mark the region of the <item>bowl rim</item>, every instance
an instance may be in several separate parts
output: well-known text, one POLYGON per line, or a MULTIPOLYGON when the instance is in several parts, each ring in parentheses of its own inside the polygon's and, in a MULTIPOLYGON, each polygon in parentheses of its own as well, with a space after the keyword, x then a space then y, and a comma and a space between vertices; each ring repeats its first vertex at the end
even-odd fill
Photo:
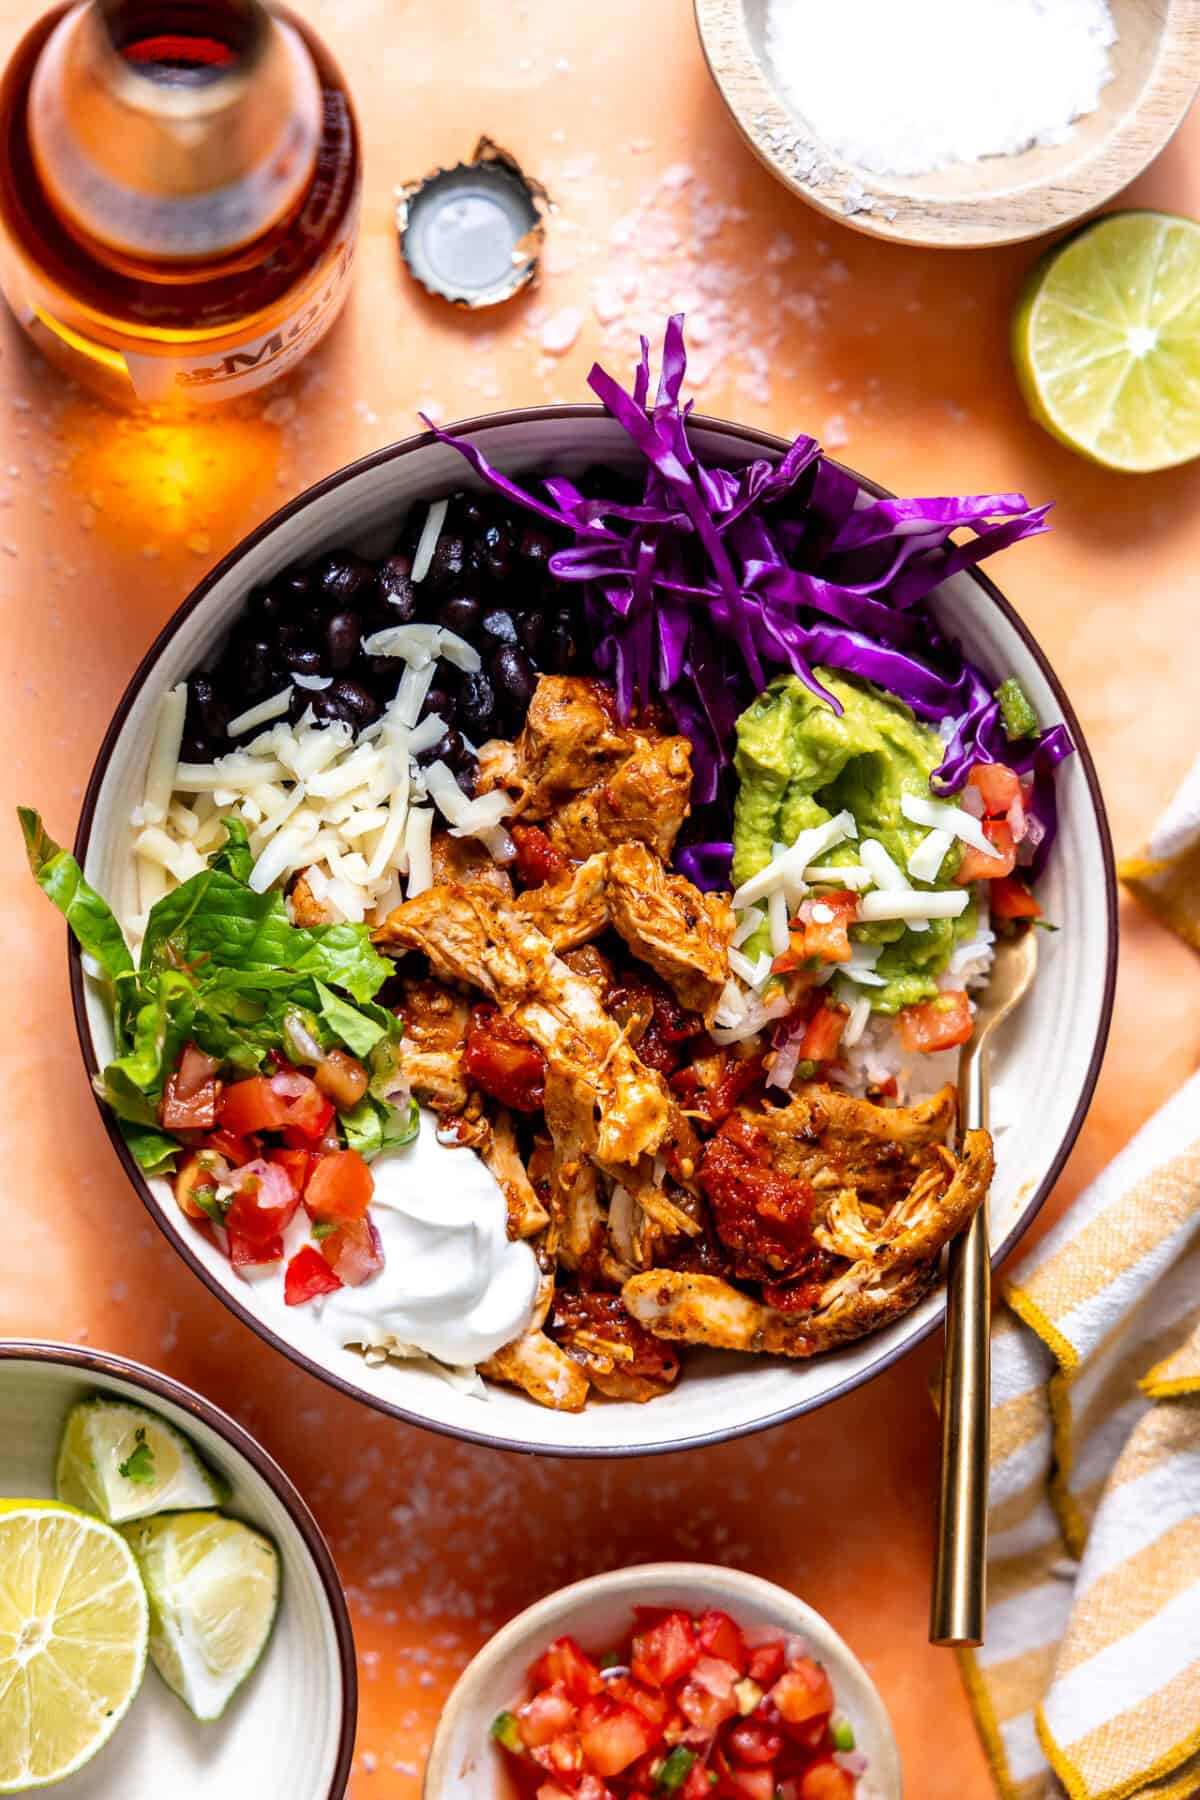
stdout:
POLYGON ((1133 107, 1115 117, 1107 134, 1062 170, 976 196, 924 196, 907 184, 922 177, 882 177, 845 160, 825 144, 821 147, 824 169, 807 181, 791 171, 770 137, 794 138, 801 121, 781 100, 748 34, 745 0, 692 0, 696 32, 711 80, 741 138, 762 164, 789 191, 838 224, 883 241, 935 249, 979 248, 1028 241, 1082 222, 1131 184, 1165 148, 1186 116, 1200 86, 1200 58, 1187 54, 1200 20, 1200 0, 1166 0, 1161 37, 1151 72, 1133 107), (848 213, 844 200, 849 183, 862 189, 865 205, 848 213), (1143 121, 1157 118, 1161 124, 1153 133, 1144 129, 1143 121))
MULTIPOLYGON (((754 1434, 823 1407, 872 1380, 930 1336, 942 1323, 944 1306, 910 1336, 870 1365, 819 1394, 742 1423, 644 1445, 552 1445, 513 1437, 502 1442, 489 1432, 430 1418, 360 1386, 323 1365, 286 1340, 229 1292, 210 1272, 159 1207, 111 1112, 95 1097, 102 1122, 126 1174, 154 1223, 212 1294, 261 1339, 336 1390, 391 1417, 452 1438, 511 1453, 586 1459, 657 1455, 702 1448, 754 1434)), ((1057 1150, 1010 1231, 990 1256, 994 1270, 1027 1230, 1051 1192, 1084 1122, 1101 1068, 1111 1024, 1118 958, 1117 889, 1113 846, 1096 768, 1077 716, 1053 668, 1021 617, 992 580, 974 568, 962 572, 979 586, 1022 641, 1049 686, 1072 737, 1099 830, 1104 870, 1106 965, 1099 1026, 1079 1099, 1057 1150)), ((168 618, 137 665, 119 701, 99 749, 85 790, 73 852, 82 867, 85 863, 102 787, 113 751, 136 698, 172 637, 215 588, 255 546, 315 502, 365 473, 435 445, 440 440, 428 430, 376 449, 321 478, 263 520, 208 571, 168 618)), ((580 402, 504 409, 458 421, 444 428, 449 434, 473 438, 513 426, 610 417, 601 404, 580 402)), ((87 990, 81 949, 67 932, 68 975, 76 1030, 90 1084, 99 1071, 87 1014, 87 990)), ((688 423, 697 430, 724 433, 756 452, 783 455, 789 443, 775 433, 708 415, 692 414, 688 423)), ((895 498, 888 489, 832 458, 826 459, 877 499, 895 498)))
POLYGON ((544 1594, 517 1613, 484 1642, 462 1671, 443 1704, 423 1773, 422 1800, 439 1800, 446 1791, 447 1770, 439 1764, 450 1754, 449 1733, 458 1716, 474 1697, 471 1690, 491 1673, 492 1666, 520 1647, 525 1640, 568 1626, 573 1610, 600 1595, 628 1590, 631 1603, 652 1582, 692 1589, 710 1605, 714 1594, 733 1608, 740 1604, 791 1615, 789 1630, 800 1636, 816 1624, 829 1642, 821 1648, 828 1657, 831 1645, 844 1670, 851 1669, 875 1703, 902 1782, 900 1753, 889 1711, 870 1672, 827 1616, 781 1583, 733 1565, 671 1560, 628 1565, 587 1576, 544 1594), (429 1786, 432 1778, 439 1780, 437 1789, 429 1786))
POLYGON ((326 1800, 342 1800, 352 1769, 358 1710, 357 1656, 346 1595, 325 1538, 307 1502, 281 1465, 230 1415, 208 1398, 172 1377, 123 1355, 57 1340, 0 1338, 0 1363, 33 1362, 126 1381, 160 1400, 166 1400, 209 1428, 240 1454, 273 1492, 292 1521, 315 1568, 334 1629, 339 1668, 340 1714, 337 1753, 326 1800))

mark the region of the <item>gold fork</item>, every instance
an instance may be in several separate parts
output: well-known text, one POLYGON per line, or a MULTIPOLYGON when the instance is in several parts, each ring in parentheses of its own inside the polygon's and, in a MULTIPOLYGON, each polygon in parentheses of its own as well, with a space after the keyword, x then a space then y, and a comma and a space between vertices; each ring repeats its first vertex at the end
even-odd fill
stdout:
MULTIPOLYGON (((941 1646, 982 1644, 985 1609, 990 1405, 990 1272, 988 1202, 986 1195, 966 1232, 950 1245, 945 1348, 941 1395, 942 1453, 936 1556, 930 1627, 930 1641, 941 1646)), ((988 985, 978 1002, 973 1035, 961 1051, 958 1084, 958 1143, 968 1130, 989 1128, 989 1039, 996 1026, 1015 1009, 1032 984, 1037 962, 1037 931, 1030 926, 1016 936, 998 943, 988 985)))

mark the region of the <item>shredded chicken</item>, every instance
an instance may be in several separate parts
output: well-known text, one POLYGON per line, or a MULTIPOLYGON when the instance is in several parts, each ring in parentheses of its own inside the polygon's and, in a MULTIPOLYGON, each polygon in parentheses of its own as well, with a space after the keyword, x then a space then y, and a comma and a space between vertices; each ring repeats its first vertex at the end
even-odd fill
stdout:
POLYGON ((497 1352, 480 1367, 480 1374, 521 1389, 539 1404, 551 1409, 572 1412, 582 1411, 586 1403, 589 1383, 583 1368, 545 1333, 543 1327, 554 1298, 554 1276, 552 1270, 543 1275, 531 1323, 520 1337, 497 1352))
POLYGON ((511 1113, 501 1109, 490 1123, 487 1135, 479 1147, 479 1154, 505 1194, 508 1218, 508 1236, 514 1239, 528 1239, 542 1231, 550 1223, 550 1215, 539 1199, 519 1152, 511 1113))
POLYGON ((329 923, 333 916, 331 910, 316 898, 304 871, 296 876, 288 895, 292 923, 299 928, 311 928, 329 923))
POLYGON ((462 1059, 469 1014, 467 1002, 434 980, 406 981, 399 1012, 404 1027, 398 1050, 400 1070, 416 1099, 439 1113, 458 1113, 467 1104, 468 1086, 463 1073, 462 1059))
POLYGON ((805 1179, 818 1196, 847 1188, 878 1205, 890 1206, 906 1195, 918 1174, 936 1160, 936 1148, 944 1143, 955 1118, 955 1090, 948 1085, 931 1098, 911 1107, 883 1107, 826 1085, 806 1084, 787 1106, 759 1111, 741 1108, 741 1116, 769 1145, 771 1165, 782 1174, 805 1179))
POLYGON ((683 876, 669 873, 642 843, 630 842, 608 852, 606 890, 612 924, 633 953, 662 977, 682 1004, 711 1023, 729 974, 728 951, 734 928, 733 910, 723 895, 703 893, 683 876))
POLYGON ((668 872, 659 858, 641 842, 632 841, 591 857, 556 880, 528 890, 519 896, 515 905, 561 952, 579 947, 612 925, 634 954, 661 976, 685 1007, 700 1014, 710 1025, 729 974, 728 951, 734 928, 733 912, 724 896, 703 893, 683 876, 668 872))
POLYGON ((679 1373, 678 1355, 634 1321, 617 1295, 562 1290, 556 1295, 550 1318, 550 1330, 571 1357, 582 1365, 592 1386, 608 1398, 642 1404, 670 1390, 679 1373))
POLYGON ((529 821, 542 820, 552 844, 579 861, 617 844, 638 840, 668 859, 691 802, 691 745, 685 737, 660 735, 653 727, 620 727, 614 716, 612 695, 599 684, 581 677, 541 676, 521 733, 514 742, 487 744, 480 756, 477 793, 504 788, 513 799, 516 814, 529 821))
POLYGON ((423 951, 440 977, 481 987, 540 1046, 549 1067, 570 1089, 584 1143, 594 1128, 594 1154, 601 1163, 628 1164, 657 1149, 669 1126, 669 1099, 663 1077, 641 1063, 618 1026, 606 1013, 593 988, 557 956, 548 940, 511 905, 489 890, 452 885, 431 889, 396 910, 374 936, 385 949, 423 951))
POLYGON ((936 1261, 863 1279, 853 1268, 827 1291, 818 1310, 807 1314, 786 1312, 770 1307, 717 1276, 662 1269, 636 1275, 625 1284, 621 1295, 631 1315, 651 1332, 666 1339, 730 1350, 807 1358, 864 1335, 913 1308, 937 1279, 936 1261))
POLYGON ((512 880, 507 871, 496 864, 482 844, 471 838, 457 838, 445 831, 434 831, 431 842, 433 885, 453 883, 468 887, 478 885, 486 886, 507 897, 513 894, 512 880))

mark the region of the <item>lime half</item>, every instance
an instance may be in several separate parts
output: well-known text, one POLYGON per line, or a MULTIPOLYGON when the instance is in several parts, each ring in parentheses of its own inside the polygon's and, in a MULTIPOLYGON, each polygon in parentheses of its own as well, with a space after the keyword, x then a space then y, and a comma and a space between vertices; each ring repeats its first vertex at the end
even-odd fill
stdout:
POLYGON ((69 1414, 60 1444, 56 1481, 58 1500, 100 1516, 109 1523, 120 1524, 162 1511, 221 1505, 230 1497, 227 1485, 204 1464, 187 1438, 161 1417, 139 1406, 97 1398, 78 1403, 69 1414))
POLYGON ((1179 464, 1200 454, 1200 223, 1144 210, 1105 216, 1054 248, 1031 272, 1013 322, 1013 352, 1019 383, 1033 416, 1060 441, 1109 468, 1143 473, 1179 464))
POLYGON ((151 1611, 150 1657, 161 1676, 200 1720, 217 1718, 257 1663, 270 1635, 279 1599, 279 1558, 274 1545, 263 1535, 240 1522, 208 1511, 163 1515, 123 1527, 123 1534, 136 1556, 146 1585, 151 1611))
POLYGON ((149 1624, 146 1594, 132 1553, 119 1534, 102 1522, 64 1507, 42 1502, 0 1501, 0 1794, 24 1792, 64 1778, 85 1765, 115 1731, 139 1689, 145 1669, 149 1624))

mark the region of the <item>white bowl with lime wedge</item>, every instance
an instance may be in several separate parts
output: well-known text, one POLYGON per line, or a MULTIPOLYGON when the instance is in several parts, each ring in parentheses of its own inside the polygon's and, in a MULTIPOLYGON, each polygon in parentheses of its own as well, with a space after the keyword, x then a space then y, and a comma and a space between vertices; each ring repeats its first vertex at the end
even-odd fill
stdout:
POLYGON ((276 1792, 294 1800, 342 1800, 353 1750, 357 1697, 354 1651, 346 1603, 327 1547, 306 1504, 283 1472, 235 1422, 193 1391, 136 1363, 64 1344, 0 1342, 0 1768, 0 1794, 50 1790, 68 1800, 128 1800, 133 1793, 162 1793, 179 1800, 257 1800, 276 1792))

